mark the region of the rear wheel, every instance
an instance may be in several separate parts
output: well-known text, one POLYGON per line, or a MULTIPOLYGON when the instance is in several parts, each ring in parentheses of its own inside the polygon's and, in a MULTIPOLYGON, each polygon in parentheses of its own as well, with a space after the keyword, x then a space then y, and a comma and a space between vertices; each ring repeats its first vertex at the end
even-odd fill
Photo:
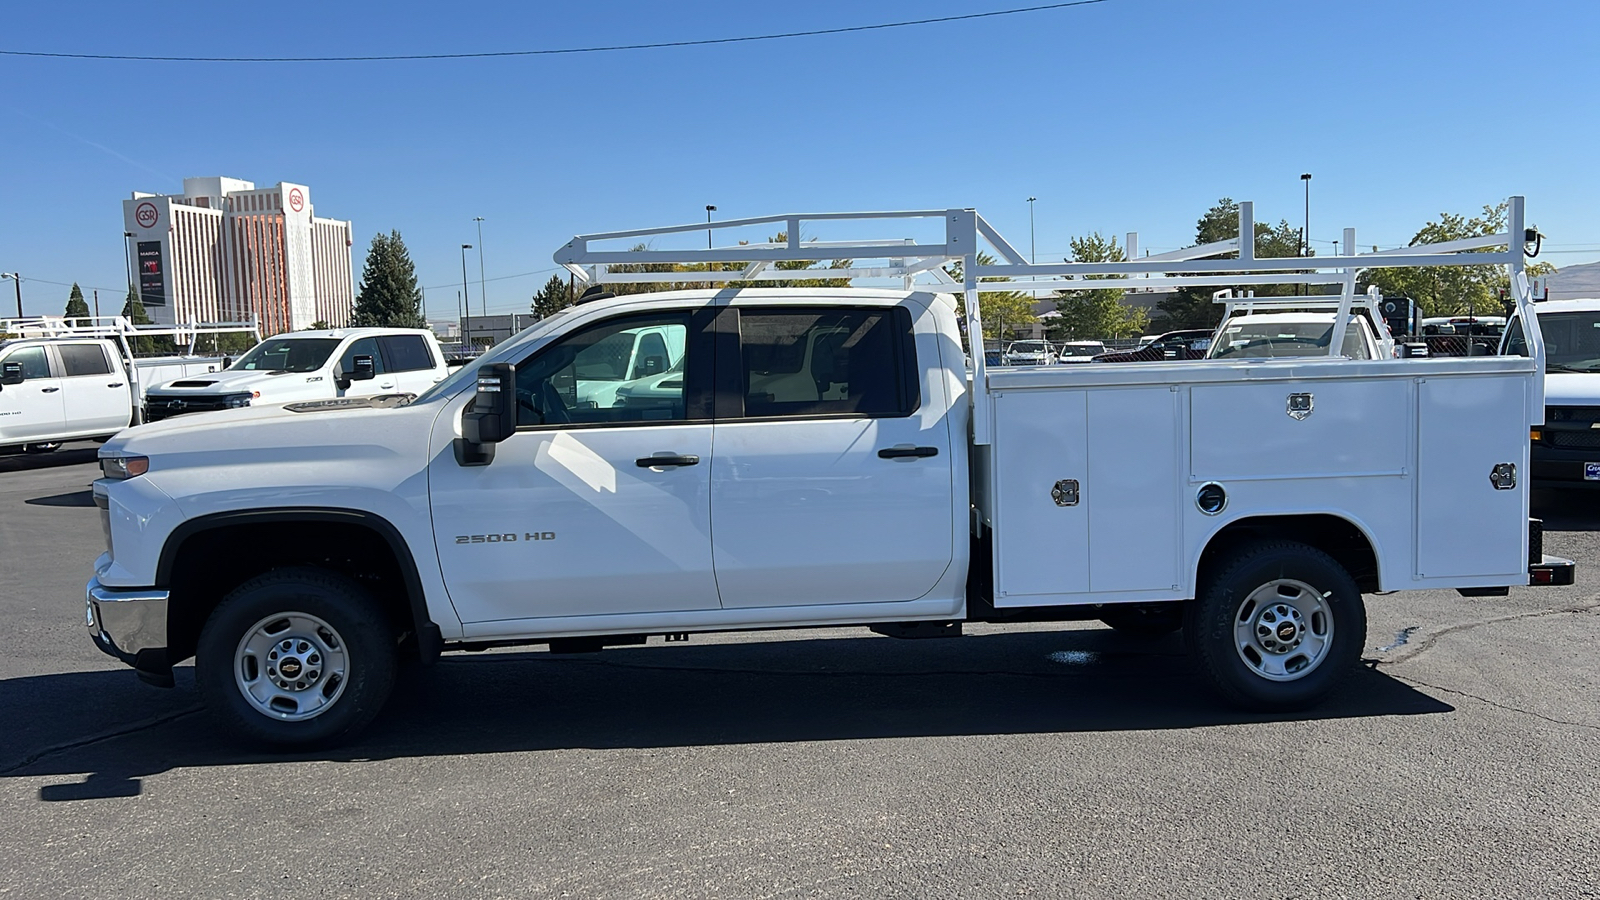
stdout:
POLYGON ((1306 708, 1325 698, 1355 666, 1365 639, 1365 610, 1359 590, 1347 572, 1329 555, 1308 545, 1283 540, 1247 544, 1213 565, 1197 599, 1187 609, 1184 627, 1191 654, 1215 689, 1232 704, 1257 711, 1284 711, 1306 708))
POLYGON ((32 454, 42 454, 56 451, 62 446, 61 442, 46 442, 29 444, 24 446, 24 452, 32 454))
POLYGON ((370 596, 352 580, 315 568, 291 568, 269 572, 239 586, 222 601, 204 625, 196 650, 196 677, 205 704, 231 734, 249 743, 289 748, 330 745, 353 737, 378 714, 392 687, 397 663, 393 629, 370 596))

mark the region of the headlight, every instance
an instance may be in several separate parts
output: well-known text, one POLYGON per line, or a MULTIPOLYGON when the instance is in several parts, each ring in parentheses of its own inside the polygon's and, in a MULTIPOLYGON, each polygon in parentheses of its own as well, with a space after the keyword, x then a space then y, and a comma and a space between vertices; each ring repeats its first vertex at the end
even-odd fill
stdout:
POLYGON ((249 407, 251 404, 252 395, 247 394, 230 395, 227 399, 227 408, 236 408, 249 407))
POLYGON ((113 456, 100 459, 103 476, 108 479, 117 480, 124 480, 145 474, 149 468, 149 461, 147 457, 137 456, 113 456))

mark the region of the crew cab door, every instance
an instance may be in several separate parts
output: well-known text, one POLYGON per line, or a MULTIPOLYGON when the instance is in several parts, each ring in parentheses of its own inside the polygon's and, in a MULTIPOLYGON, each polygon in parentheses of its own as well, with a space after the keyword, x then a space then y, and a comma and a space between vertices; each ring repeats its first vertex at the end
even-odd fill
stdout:
POLYGON ((346 377, 355 370, 354 361, 357 356, 370 356, 373 360, 375 376, 371 379, 350 381, 350 386, 341 391, 341 396, 368 396, 396 392, 397 377, 387 367, 377 337, 365 337, 353 341, 346 347, 340 358, 340 368, 346 377))
MULTIPOLYGON (((441 416, 435 431, 429 484, 438 552, 450 596, 463 623, 485 623, 538 618, 717 609, 718 595, 712 572, 709 487, 712 463, 710 310, 682 310, 610 317, 582 325, 516 362, 518 432, 496 445, 492 463, 462 466, 451 446, 459 430, 462 403, 441 416), (630 361, 639 333, 661 331, 679 348, 676 375, 659 374, 629 381, 630 361)), ((516 626, 502 625, 468 631, 475 634, 514 633, 516 626)))
POLYGON ((8 354, 0 355, 0 364, 17 363, 22 366, 22 383, 0 386, 0 444, 13 444, 31 441, 49 441, 59 439, 65 430, 65 419, 61 380, 52 369, 52 361, 44 345, 18 347, 8 354))
MULTIPOLYGON (((728 310, 719 328, 718 395, 710 489, 716 578, 724 607, 771 607, 915 600, 931 590, 953 560, 953 465, 945 397, 923 397, 911 312, 903 307, 844 308, 753 305, 728 310)), ((926 358, 939 359, 931 335, 920 349, 926 358)))
POLYGON ((55 345, 62 371, 61 385, 66 429, 69 433, 100 434, 117 431, 128 426, 131 420, 132 402, 126 376, 119 362, 112 362, 102 341, 61 342, 55 345))
POLYGON ((420 394, 445 376, 431 346, 422 334, 399 334, 382 336, 377 339, 384 358, 384 367, 392 379, 375 379, 381 381, 392 380, 395 391, 407 393, 420 394))

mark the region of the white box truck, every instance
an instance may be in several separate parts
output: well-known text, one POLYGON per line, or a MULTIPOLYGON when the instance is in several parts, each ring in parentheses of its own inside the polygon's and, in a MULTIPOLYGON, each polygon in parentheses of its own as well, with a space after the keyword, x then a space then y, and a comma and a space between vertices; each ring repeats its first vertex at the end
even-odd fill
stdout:
MULTIPOLYGON (((1364 592, 1443 587, 1496 595, 1529 583, 1571 583, 1572 563, 1544 556, 1528 516, 1528 427, 1542 416, 1542 347, 1536 321, 1525 316, 1529 356, 1351 360, 1340 355, 1358 271, 1365 266, 1504 264, 1524 305, 1522 199, 1513 197, 1508 234, 1372 258, 1347 252, 1310 261, 1258 259, 1237 241, 1134 262, 1030 265, 973 210, 770 217, 712 224, 712 228, 784 227, 790 241, 707 249, 629 251, 639 240, 704 233, 705 225, 578 236, 555 259, 593 283, 661 280, 659 263, 737 263, 693 275, 737 286, 595 298, 542 321, 409 402, 355 397, 247 409, 132 429, 103 446, 96 490, 109 542, 86 588, 92 640, 155 684, 171 684, 171 666, 192 656, 203 700, 227 729, 251 743, 295 747, 349 739, 382 708, 402 655, 429 662, 443 651, 542 644, 557 652, 646 643, 649 637, 793 627, 864 626, 893 637, 955 637, 964 623, 1098 619, 1139 634, 1182 628, 1198 670, 1225 700, 1253 709, 1296 709, 1319 701, 1356 665, 1365 637, 1364 592), (980 347, 979 278, 1013 277, 1012 290, 1052 290, 1084 274, 1136 279, 1136 286, 1303 283, 1341 287, 1327 356, 987 369, 980 347), (900 279, 896 289, 755 286, 798 275, 773 263, 816 259, 831 250, 854 261, 828 278, 900 279), (890 221, 895 240, 800 244, 798 235, 845 218, 890 221), (629 365, 647 333, 669 350, 644 373, 629 365), (913 220, 930 221, 943 240, 909 245, 913 220), (979 265, 979 239, 991 244, 999 262, 979 265), (943 266, 960 260, 965 281, 953 284, 943 266)), ((1254 234, 1244 203, 1240 234, 1254 234)))

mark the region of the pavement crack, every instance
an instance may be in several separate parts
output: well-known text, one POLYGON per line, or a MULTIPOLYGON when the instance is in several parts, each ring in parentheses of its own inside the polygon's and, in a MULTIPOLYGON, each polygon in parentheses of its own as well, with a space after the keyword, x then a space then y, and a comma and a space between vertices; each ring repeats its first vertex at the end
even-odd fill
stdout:
POLYGON ((9 775, 27 767, 49 756, 67 752, 105 741, 133 734, 193 715, 201 711, 201 707, 197 705, 171 713, 142 720, 114 730, 99 733, 74 740, 51 745, 37 750, 15 763, 0 769, 0 776, 9 775))
POLYGON ((1600 731, 1600 725, 1556 718, 1489 699, 1480 695, 1423 681, 1392 673, 1386 673, 1391 677, 1412 685, 1446 693, 1473 700, 1505 711, 1530 716, 1557 725, 1600 731))
MULTIPOLYGON (((1475 622, 1463 623, 1445 628, 1431 634, 1417 644, 1407 644, 1408 650, 1381 662, 1385 665, 1395 665, 1412 660, 1430 650, 1441 638, 1486 626, 1516 621, 1560 615, 1578 615, 1596 612, 1600 607, 1600 598, 1584 604, 1497 617, 1475 622)), ((1379 648, 1380 652, 1389 648, 1379 648)))

